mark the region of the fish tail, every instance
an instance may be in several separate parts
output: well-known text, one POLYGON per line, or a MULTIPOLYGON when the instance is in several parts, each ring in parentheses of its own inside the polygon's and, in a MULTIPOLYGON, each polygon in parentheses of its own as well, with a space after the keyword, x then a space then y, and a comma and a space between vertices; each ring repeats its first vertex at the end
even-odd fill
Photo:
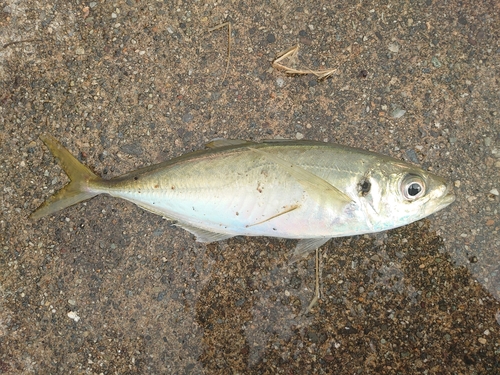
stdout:
POLYGON ((81 163, 65 148, 53 137, 49 135, 43 135, 39 137, 46 145, 70 179, 72 181, 45 201, 39 208, 30 215, 31 219, 37 219, 54 213, 58 211, 81 202, 89 199, 101 193, 92 189, 92 184, 103 180, 97 176, 88 168, 81 163))

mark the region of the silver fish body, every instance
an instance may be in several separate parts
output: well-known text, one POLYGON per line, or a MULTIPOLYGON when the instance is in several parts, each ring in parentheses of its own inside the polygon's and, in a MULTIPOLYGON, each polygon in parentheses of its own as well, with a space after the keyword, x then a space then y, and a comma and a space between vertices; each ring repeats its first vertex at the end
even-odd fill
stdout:
POLYGON ((261 143, 223 140, 212 142, 206 150, 195 152, 155 165, 137 170, 110 180, 100 179, 75 159, 53 137, 45 136, 43 140, 60 161, 72 182, 32 214, 35 219, 102 193, 130 201, 147 210, 163 216, 196 235, 198 241, 211 242, 239 235, 252 236, 265 236, 300 239, 295 253, 296 257, 315 249, 332 237, 347 236, 381 231, 405 225, 434 213, 454 201, 454 196, 445 180, 415 166, 390 157, 359 149, 333 144, 308 141, 266 141, 261 143))

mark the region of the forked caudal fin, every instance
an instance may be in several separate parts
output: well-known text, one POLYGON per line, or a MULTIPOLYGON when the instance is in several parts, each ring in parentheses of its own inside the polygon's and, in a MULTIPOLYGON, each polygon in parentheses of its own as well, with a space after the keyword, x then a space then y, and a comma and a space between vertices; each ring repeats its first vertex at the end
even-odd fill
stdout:
POLYGON ((71 180, 71 182, 45 201, 36 211, 31 214, 30 218, 37 219, 52 214, 58 211, 91 198, 100 193, 92 192, 89 188, 89 183, 93 181, 98 181, 102 179, 97 176, 85 166, 81 163, 53 137, 49 135, 43 135, 39 137, 46 145, 54 156, 58 161, 60 165, 71 180))

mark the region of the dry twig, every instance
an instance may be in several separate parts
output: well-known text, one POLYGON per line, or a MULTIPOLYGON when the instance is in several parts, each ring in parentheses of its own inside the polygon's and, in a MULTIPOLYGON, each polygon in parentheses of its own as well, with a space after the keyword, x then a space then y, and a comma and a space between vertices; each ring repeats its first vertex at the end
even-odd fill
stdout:
POLYGON ((229 22, 225 22, 221 24, 209 29, 208 31, 211 32, 219 29, 226 26, 228 27, 228 41, 227 54, 227 58, 226 69, 223 77, 222 82, 224 81, 227 75, 229 67, 230 60, 231 42, 231 23, 229 22))
POLYGON ((297 45, 284 52, 277 58, 272 62, 272 67, 276 69, 281 70, 288 74, 312 74, 316 76, 320 80, 325 79, 331 76, 336 70, 336 68, 315 71, 310 69, 297 69, 289 67, 283 64, 282 61, 286 59, 296 59, 298 52, 299 46, 297 45))
POLYGON ((25 39, 27 40, 22 40, 10 42, 6 44, 3 45, 3 47, 4 49, 10 46, 17 44, 24 43, 40 42, 43 40, 41 39, 25 39))
POLYGON ((309 313, 313 307, 317 304, 318 300, 321 298, 320 285, 320 271, 321 273, 320 266, 321 266, 320 261, 321 254, 319 249, 316 249, 315 266, 315 273, 316 279, 314 296, 306 310, 305 309, 304 315, 309 313))

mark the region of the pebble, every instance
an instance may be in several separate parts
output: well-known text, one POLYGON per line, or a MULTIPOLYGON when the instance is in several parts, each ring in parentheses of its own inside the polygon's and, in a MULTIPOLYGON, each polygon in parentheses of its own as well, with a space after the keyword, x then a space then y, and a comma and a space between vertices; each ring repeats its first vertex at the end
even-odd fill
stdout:
POLYGON ((484 143, 486 147, 492 146, 491 145, 492 139, 490 138, 492 137, 485 137, 484 139, 484 143))
POLYGON ((283 87, 285 82, 283 78, 279 77, 281 78, 277 78, 276 83, 276 85, 280 88, 282 88, 283 87))
POLYGON ((400 109, 394 109, 390 114, 391 117, 395 119, 401 118, 406 112, 406 110, 400 109))
POLYGON ((80 47, 77 47, 75 50, 75 54, 78 55, 84 55, 85 53, 84 48, 80 47))
POLYGON ((296 134, 296 139, 300 140, 304 138, 304 135, 302 133, 298 132, 296 134))
POLYGON ((130 155, 134 155, 139 156, 137 155, 142 155, 144 151, 143 149, 140 145, 131 143, 133 144, 127 144, 120 147, 120 150, 125 153, 130 155))
POLYGON ((499 193, 498 189, 494 188, 495 189, 490 190, 490 193, 497 196, 499 195, 499 193))
POLYGON ((183 122, 188 123, 192 121, 194 117, 193 116, 191 113, 187 113, 183 115, 182 120, 183 122))
POLYGON ((76 301, 72 299, 70 299, 69 298, 68 303, 73 306, 76 305, 76 301))
POLYGON ((97 2, 90 2, 89 4, 90 8, 95 8, 97 6, 97 2))
POLYGON ((400 48, 398 44, 393 42, 389 44, 388 47, 389 50, 394 53, 398 53, 400 48))
POLYGON ((68 317, 76 322, 77 322, 81 319, 80 318, 77 314, 77 313, 73 311, 69 311, 67 315, 68 317))
POLYGON ((419 162, 418 156, 417 156, 416 152, 412 149, 408 149, 407 151, 406 149, 406 154, 409 160, 413 163, 418 164, 419 162))
POLYGON ((478 339, 479 342, 484 345, 485 343, 486 345, 487 341, 486 339, 481 337, 481 338, 478 339))
POLYGON ((438 57, 432 57, 431 61, 434 67, 436 68, 440 68, 442 66, 441 62, 436 58, 438 57))

